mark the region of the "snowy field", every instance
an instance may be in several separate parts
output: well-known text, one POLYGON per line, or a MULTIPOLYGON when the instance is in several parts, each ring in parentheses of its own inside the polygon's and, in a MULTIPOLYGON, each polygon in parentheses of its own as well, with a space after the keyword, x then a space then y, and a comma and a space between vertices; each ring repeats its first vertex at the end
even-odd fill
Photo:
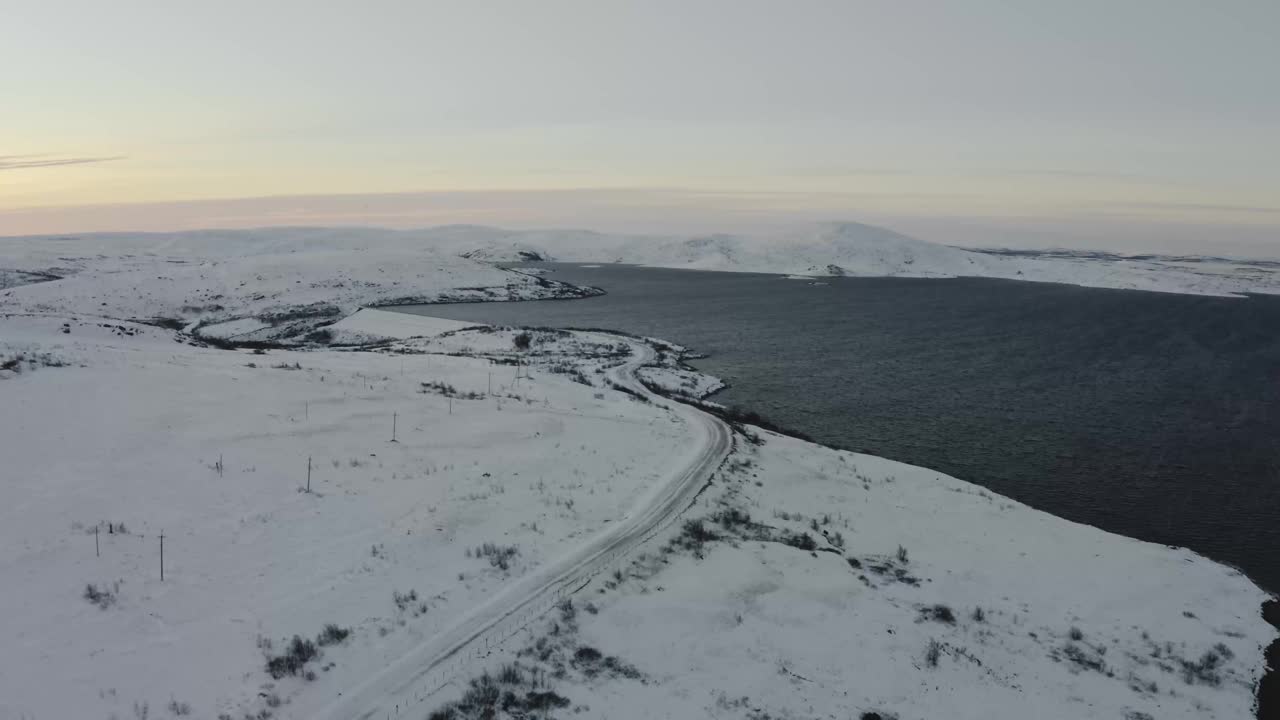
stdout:
MULTIPOLYGON (((688 455, 682 427, 664 412, 612 389, 589 389, 564 375, 538 370, 517 382, 515 366, 492 365, 484 358, 429 354, 270 351, 263 355, 193 347, 158 327, 44 316, 4 318, 2 354, 30 359, 2 380, 5 475, 2 509, 6 541, 1 552, 0 717, 128 717, 135 701, 160 709, 173 697, 198 709, 202 717, 253 709, 264 684, 299 716, 450 622, 504 584, 618 518, 637 496, 688 455), (352 637, 325 657, 337 664, 316 680, 271 683, 258 638, 281 646, 291 635, 315 636, 328 622, 352 629, 352 637), (499 566, 473 552, 487 542, 510 554, 499 566), (112 598, 102 608, 83 597, 90 582, 112 598), (165 580, 160 582, 159 533, 165 533, 165 580), (400 608, 393 595, 414 593, 400 608)), ((478 333, 462 344, 512 351, 512 333, 478 333)), ((542 363, 554 363, 555 349, 539 343, 534 350, 542 363)))
POLYGON ((761 432, 764 446, 741 445, 689 518, 701 523, 637 558, 620 576, 591 588, 579 603, 575 644, 618 656, 644 673, 643 680, 600 683, 573 662, 573 648, 539 663, 536 648, 519 659, 527 667, 564 665, 567 673, 557 692, 607 717, 816 718, 1020 718, 1250 718, 1264 645, 1276 634, 1258 615, 1263 594, 1242 574, 1184 551, 1125 539, 1051 516, 932 471, 761 432))
POLYGON ((287 243, 125 246, 127 256, 100 257, 65 244, 5 261, 14 273, 61 272, 66 279, 14 284, 0 292, 0 534, 0 718, 294 718, 495 717, 938 718, 1249 718, 1265 646, 1277 636, 1258 611, 1266 596, 1243 575, 1188 551, 1133 541, 1059 519, 929 470, 826 448, 720 420, 652 393, 704 396, 720 382, 681 366, 682 349, 655 341, 603 334, 494 328, 359 308, 389 297, 478 293, 506 299, 574 291, 452 256, 400 247, 351 259, 302 232, 287 243), (309 318, 304 342, 273 315, 319 305, 336 309, 309 318), (228 340, 278 337, 296 345, 228 348, 228 340), (221 325, 218 344, 190 332, 221 325), (192 300, 224 307, 183 310, 192 300))

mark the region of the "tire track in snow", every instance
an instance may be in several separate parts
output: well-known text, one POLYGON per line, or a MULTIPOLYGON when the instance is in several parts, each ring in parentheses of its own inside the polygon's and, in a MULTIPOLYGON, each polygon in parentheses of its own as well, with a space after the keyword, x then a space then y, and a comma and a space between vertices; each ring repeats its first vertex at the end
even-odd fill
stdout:
MULTIPOLYGON (((484 655, 609 568, 670 523, 689 506, 732 448, 732 433, 723 421, 689 406, 654 395, 636 379, 635 372, 655 357, 650 345, 624 338, 633 348, 631 360, 607 372, 608 379, 635 392, 680 416, 698 447, 692 461, 644 494, 627 516, 573 550, 523 576, 456 621, 311 715, 330 720, 379 720, 393 718, 434 694, 467 669, 467 661, 484 655)), ((616 336, 598 335, 616 341, 616 336)))

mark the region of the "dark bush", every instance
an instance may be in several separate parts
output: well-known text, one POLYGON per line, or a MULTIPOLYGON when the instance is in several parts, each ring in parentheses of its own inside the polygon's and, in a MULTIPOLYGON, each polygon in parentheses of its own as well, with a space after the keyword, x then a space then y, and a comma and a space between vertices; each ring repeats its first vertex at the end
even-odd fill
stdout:
POLYGON ((1213 650, 1209 650, 1204 653, 1198 661, 1193 662, 1185 660, 1179 660, 1182 667, 1184 681, 1188 684, 1199 682, 1203 684, 1216 687, 1221 684, 1221 677, 1218 671, 1223 657, 1213 650))
POLYGON ((569 699, 562 696, 552 691, 538 692, 532 691, 526 694, 524 704, 525 708, 531 711, 547 711, 551 709, 563 708, 568 707, 570 703, 569 699))
POLYGON ((926 620, 930 620, 954 625, 957 621, 951 607, 941 604, 931 606, 920 609, 921 619, 926 620))
POLYGON ((642 674, 638 669, 631 665, 624 662, 615 656, 609 656, 604 659, 603 663, 604 669, 614 676, 618 676, 630 679, 639 679, 642 674))
POLYGON ((572 623, 576 615, 576 609, 571 598, 565 598, 558 606, 562 620, 566 623, 572 623))
POLYGON ((726 528, 732 528, 740 526, 747 526, 751 524, 751 518, 748 512, 734 508, 719 511, 711 517, 722 526, 726 528))
POLYGON ((693 551, 694 555, 700 559, 703 557, 703 546, 708 542, 719 539, 718 535, 708 529, 701 519, 692 519, 687 521, 682 525, 681 532, 672 542, 672 547, 681 548, 693 551))
POLYGON ((497 681, 502 684, 511 685, 519 685, 523 683, 523 675, 518 665, 512 664, 507 664, 500 667, 497 677, 497 681))
POLYGON ((701 520, 695 519, 684 522, 683 535, 700 544, 717 539, 717 535, 706 528, 701 520))
POLYGON ((309 342, 328 345, 333 342, 334 336, 333 331, 327 328, 321 328, 310 332, 306 334, 305 339, 309 342))
POLYGON ((470 686, 458 703, 459 708, 470 714, 487 716, 493 707, 497 705, 501 697, 501 691, 491 676, 486 673, 480 676, 480 678, 471 680, 470 686))
POLYGON ((116 602, 116 596, 114 591, 104 588, 99 588, 90 582, 86 587, 83 597, 88 601, 96 605, 101 609, 106 609, 116 602))
POLYGON ((315 644, 295 634, 285 654, 277 657, 269 658, 267 664, 267 671, 274 679, 279 679, 287 675, 298 675, 307 662, 317 657, 318 651, 315 644))
POLYGON ((522 332, 514 336, 513 342, 514 347, 519 350, 526 350, 530 347, 532 340, 532 335, 527 332, 522 332))
POLYGON ((393 600, 398 609, 403 611, 409 606, 417 602, 418 598, 416 590, 412 589, 407 593, 401 593, 398 591, 393 591, 393 600))
POLYGON ((787 545, 806 551, 813 551, 817 549, 817 544, 813 537, 807 533, 792 533, 788 532, 783 535, 782 542, 787 545))
POLYGON ((486 542, 475 549, 474 553, 477 558, 483 557, 488 558, 491 565, 504 571, 509 570, 511 561, 519 552, 518 547, 514 545, 510 546, 499 546, 495 544, 486 542))
POLYGON ((1079 668, 1087 669, 1103 673, 1107 672, 1106 664, 1101 658, 1095 657, 1090 655, 1077 645, 1069 643, 1062 650, 1063 655, 1071 662, 1079 668))
POLYGON ((321 647, 340 643, 346 639, 350 634, 351 630, 348 628, 342 628, 335 624, 326 624, 322 632, 318 635, 316 643, 321 647))

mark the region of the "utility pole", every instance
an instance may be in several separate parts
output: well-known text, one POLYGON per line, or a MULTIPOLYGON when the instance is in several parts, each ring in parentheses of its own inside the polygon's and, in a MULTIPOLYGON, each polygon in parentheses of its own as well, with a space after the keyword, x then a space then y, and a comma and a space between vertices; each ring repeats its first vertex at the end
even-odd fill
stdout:
POLYGON ((311 455, 308 457, 307 478, 306 490, 309 494, 311 491, 310 485, 311 485, 312 459, 311 455))
POLYGON ((100 558, 99 538, 99 534, 100 526, 95 524, 95 556, 100 558))
POLYGON ((393 413, 393 429, 392 436, 390 442, 398 442, 396 439, 396 431, 397 417, 397 413, 393 413))
POLYGON ((164 535, 162 530, 159 536, 160 548, 160 578, 163 583, 164 577, 164 535))

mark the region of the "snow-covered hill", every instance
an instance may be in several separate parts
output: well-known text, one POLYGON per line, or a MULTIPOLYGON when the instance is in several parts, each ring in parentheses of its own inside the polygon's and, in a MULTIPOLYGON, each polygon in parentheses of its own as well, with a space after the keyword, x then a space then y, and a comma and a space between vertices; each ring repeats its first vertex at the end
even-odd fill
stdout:
MULTIPOLYGON (((454 225, 415 230, 364 228, 288 228, 148 234, 115 233, 64 237, 0 238, 0 286, 21 282, 22 273, 47 272, 58 274, 99 267, 109 255, 123 268, 145 266, 158 259, 174 264, 300 253, 358 254, 389 273, 394 265, 421 266, 412 256, 451 256, 492 263, 537 260, 594 263, 629 263, 661 267, 796 275, 941 278, 970 276, 1071 284, 1095 287, 1225 296, 1280 292, 1280 268, 1276 264, 1146 256, 1130 258, 1103 254, 993 254, 931 243, 876 226, 850 222, 802 225, 788 231, 761 236, 723 234, 689 237, 610 234, 581 230, 513 230, 472 225, 454 225)), ((495 277, 477 278, 477 285, 506 284, 495 277)))
MULTIPOLYGON (((1000 255, 935 244, 872 225, 844 222, 802 226, 787 232, 765 236, 712 235, 686 238, 607 235, 580 231, 543 231, 517 232, 494 229, 488 235, 473 227, 464 239, 471 244, 463 252, 492 261, 520 262, 533 253, 550 260, 597 263, 629 263, 669 268, 770 273, 790 275, 943 278, 967 276, 1072 284, 1093 287, 1225 296, 1280 292, 1280 271, 1264 263, 1202 263, 1193 258, 1126 257, 1094 255, 1058 255, 1054 256, 1000 255)), ((456 250, 462 238, 452 234, 444 245, 456 250)), ((426 230, 423 237, 434 237, 435 230, 426 230)))
POLYGON ((294 339, 367 306, 446 301, 493 301, 582 296, 593 292, 528 274, 508 271, 384 231, 286 230, 44 238, 0 239, 0 268, 8 268, 6 286, 0 284, 0 311, 77 314, 181 325, 205 337, 252 341, 294 339))
MULTIPOLYGON (((384 717, 521 718, 996 718, 1249 718, 1265 647, 1277 634, 1258 614, 1266 594, 1240 573, 1184 550, 1123 538, 1054 517, 936 472, 740 427, 730 456, 683 514, 585 582, 564 588, 563 603, 528 608, 438 666, 414 674, 415 652, 469 618, 471 611, 618 525, 698 452, 687 418, 610 381, 609 368, 636 357, 634 341, 577 333, 458 327, 457 323, 366 309, 340 325, 352 338, 401 339, 369 350, 216 350, 159 327, 66 315, 0 315, 0 457, 0 718, 215 717, 297 719, 360 716, 326 713, 396 667, 409 672, 376 698, 384 717)), ((681 376, 670 346, 657 346, 667 365, 648 374, 653 384, 682 392, 714 389, 715 379, 681 376)))
POLYGON ((404 718, 454 703, 455 718, 604 717, 628 718, 976 717, 1248 718, 1265 646, 1277 635, 1257 611, 1267 595, 1240 573, 1183 550, 1147 544, 1055 518, 935 472, 738 427, 731 455, 690 505, 562 591, 569 604, 522 606, 425 669, 416 665, 426 646, 474 626, 474 614, 645 510, 647 500, 706 456, 690 418, 706 419, 618 381, 636 362, 646 386, 698 397, 720 384, 679 365, 679 347, 591 333, 493 328, 358 308, 405 299, 509 300, 580 292, 460 256, 506 257, 505 253, 715 269, 942 276, 1038 267, 1047 279, 1104 265, 1042 265, 933 245, 865 226, 836 225, 774 238, 654 238, 453 227, 413 232, 332 228, 0 240, 0 479, 0 717, 176 717, 337 718, 375 689, 377 705, 404 718), (291 349, 217 349, 174 327, 238 341, 312 337, 291 349))

